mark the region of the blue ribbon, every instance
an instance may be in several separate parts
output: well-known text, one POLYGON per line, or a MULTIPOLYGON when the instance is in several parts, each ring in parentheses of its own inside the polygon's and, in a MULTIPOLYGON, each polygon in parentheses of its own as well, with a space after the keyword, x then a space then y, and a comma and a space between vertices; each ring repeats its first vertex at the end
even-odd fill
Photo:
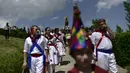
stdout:
POLYGON ((31 68, 31 53, 33 50, 35 46, 36 46, 41 53, 42 53, 44 62, 42 63, 45 63, 46 57, 43 50, 41 48, 37 43, 37 40, 36 40, 31 47, 29 52, 28 55, 28 66, 30 70, 31 68))
POLYGON ((96 50, 101 52, 110 54, 113 53, 112 49, 105 50, 103 49, 98 49, 96 50))

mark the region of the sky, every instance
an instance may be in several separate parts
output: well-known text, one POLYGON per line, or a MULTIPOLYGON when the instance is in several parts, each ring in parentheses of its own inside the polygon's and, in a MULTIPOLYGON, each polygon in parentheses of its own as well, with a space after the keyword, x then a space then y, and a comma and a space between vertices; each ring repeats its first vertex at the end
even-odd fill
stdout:
POLYGON ((126 14, 125 9, 123 5, 123 1, 127 1, 130 2, 130 0, 0 0, 0 28, 3 28, 8 21, 10 26, 14 26, 14 25, 20 28, 26 26, 24 27, 29 27, 33 25, 37 25, 42 29, 43 29, 49 26, 49 27, 54 28, 58 27, 59 28, 63 28, 64 24, 64 17, 67 16, 68 16, 69 21, 69 25, 71 28, 73 21, 73 7, 74 3, 77 3, 79 8, 81 12, 81 17, 83 22, 85 26, 90 27, 92 24, 92 19, 101 18, 102 18, 106 19, 108 26, 113 30, 117 29, 116 28, 116 25, 118 25, 123 29, 125 30, 128 29, 127 24, 126 26, 127 22, 125 19, 126 14))

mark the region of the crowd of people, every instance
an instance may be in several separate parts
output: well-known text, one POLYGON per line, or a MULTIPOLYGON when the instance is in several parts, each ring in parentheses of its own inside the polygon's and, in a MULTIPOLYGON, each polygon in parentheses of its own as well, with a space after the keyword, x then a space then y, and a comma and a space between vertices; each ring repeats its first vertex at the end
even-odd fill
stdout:
MULTIPOLYGON (((69 41, 69 47, 70 55, 74 58, 75 62, 74 68, 73 68, 67 72, 70 73, 109 73, 109 71, 112 73, 118 73, 118 70, 116 66, 116 62, 114 54, 112 50, 112 44, 111 40, 115 37, 115 35, 109 27, 107 27, 105 19, 99 19, 97 22, 96 26, 93 28, 92 27, 92 32, 87 31, 87 32, 85 31, 81 21, 80 14, 80 12, 76 4, 75 3, 74 10, 74 22, 77 24, 73 24, 71 31, 71 37, 69 41)), ((58 28, 55 28, 53 31, 50 27, 46 27, 45 29, 45 33, 41 35, 40 29, 38 26, 34 25, 35 26, 30 27, 30 36, 26 38, 24 45, 24 51, 23 49, 24 54, 24 58, 22 68, 23 66, 23 73, 24 71, 24 70, 27 66, 27 61, 30 73, 44 73, 46 72, 51 73, 55 73, 55 69, 56 65, 61 65, 63 57, 66 55, 66 45, 64 39, 65 34, 58 28), (26 58, 28 54, 28 59, 26 59, 26 58)))

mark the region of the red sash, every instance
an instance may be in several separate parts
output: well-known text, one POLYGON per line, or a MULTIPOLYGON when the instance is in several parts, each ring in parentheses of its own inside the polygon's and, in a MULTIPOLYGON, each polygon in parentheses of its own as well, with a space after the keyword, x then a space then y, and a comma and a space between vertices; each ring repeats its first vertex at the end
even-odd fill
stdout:
POLYGON ((55 34, 56 39, 59 40, 63 45, 63 41, 62 43, 61 39, 57 38, 62 35, 59 33, 58 32, 57 37, 55 34))

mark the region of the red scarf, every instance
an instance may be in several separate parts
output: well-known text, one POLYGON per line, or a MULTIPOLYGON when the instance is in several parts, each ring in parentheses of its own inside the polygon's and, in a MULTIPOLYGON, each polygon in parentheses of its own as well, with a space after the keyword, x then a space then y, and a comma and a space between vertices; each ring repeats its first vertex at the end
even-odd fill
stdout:
POLYGON ((39 35, 36 37, 34 37, 30 35, 30 37, 33 43, 37 40, 35 39, 39 39, 41 35, 39 35))
POLYGON ((95 30, 95 32, 99 32, 103 34, 104 32, 100 30, 95 30))

